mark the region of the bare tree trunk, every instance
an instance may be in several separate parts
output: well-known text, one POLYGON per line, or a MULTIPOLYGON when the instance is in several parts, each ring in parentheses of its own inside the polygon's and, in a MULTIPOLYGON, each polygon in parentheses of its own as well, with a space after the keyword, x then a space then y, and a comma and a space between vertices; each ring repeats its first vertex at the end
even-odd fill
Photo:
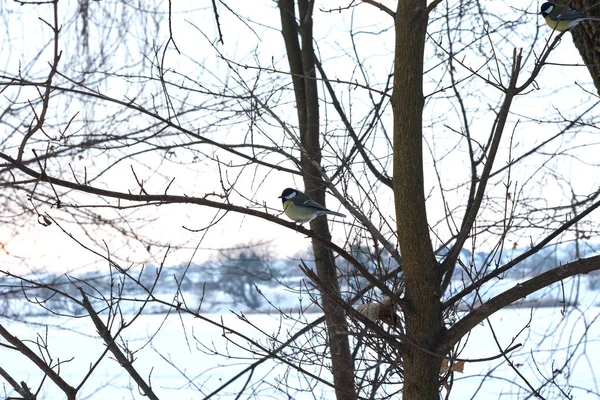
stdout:
MULTIPOLYGON (((319 169, 313 162, 320 164, 321 160, 319 113, 319 103, 313 51, 312 16, 314 1, 306 0, 298 0, 299 25, 295 17, 295 6, 293 0, 280 0, 279 5, 282 23, 282 29, 296 96, 301 144, 306 151, 301 154, 301 162, 305 188, 308 195, 319 203, 325 205, 325 192, 326 186, 322 179, 319 169), (301 38, 301 46, 298 40, 298 33, 301 38)), ((346 313, 335 299, 340 297, 340 292, 333 252, 313 241, 313 247, 317 272, 321 285, 322 302, 328 333, 332 364, 332 368, 337 400, 353 399, 357 397, 354 385, 354 363, 351 355, 347 333, 346 313)), ((311 222, 311 229, 319 236, 329 241, 331 237, 326 218, 320 217, 311 222)))
POLYGON ((392 100, 394 120, 394 165, 393 184, 398 233, 406 284, 405 297, 407 304, 404 309, 407 339, 404 355, 404 385, 403 400, 439 400, 439 375, 441 359, 423 350, 433 350, 442 330, 442 305, 440 301, 440 270, 435 259, 429 235, 425 203, 422 156, 423 64, 425 39, 428 19, 425 0, 399 0, 395 20, 396 41, 393 96, 392 100))

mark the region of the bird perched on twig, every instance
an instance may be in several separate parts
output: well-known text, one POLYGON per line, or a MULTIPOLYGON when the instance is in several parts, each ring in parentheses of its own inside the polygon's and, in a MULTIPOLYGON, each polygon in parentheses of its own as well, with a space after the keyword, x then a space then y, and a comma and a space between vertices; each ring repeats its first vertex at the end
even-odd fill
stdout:
POLYGON ((576 26, 579 23, 585 20, 593 20, 600 21, 600 18, 586 15, 574 9, 561 5, 554 4, 550 2, 544 2, 541 7, 541 14, 549 27, 557 31, 564 31, 569 30, 576 26))
POLYGON ((346 216, 343 214, 329 210, 322 205, 312 200, 309 196, 302 192, 291 188, 286 188, 279 197, 282 201, 285 214, 294 221, 300 224, 310 221, 320 215, 328 214, 342 217, 346 216))

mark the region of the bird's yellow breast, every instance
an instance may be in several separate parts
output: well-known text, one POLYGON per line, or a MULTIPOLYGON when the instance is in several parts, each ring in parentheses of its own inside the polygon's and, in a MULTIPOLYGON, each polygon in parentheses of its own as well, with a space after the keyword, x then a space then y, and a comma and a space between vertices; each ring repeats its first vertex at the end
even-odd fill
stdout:
POLYGON ((548 26, 553 29, 560 32, 565 31, 571 28, 571 25, 573 21, 567 20, 561 21, 563 20, 556 21, 552 20, 550 16, 549 16, 544 17, 544 18, 548 26))
POLYGON ((313 209, 306 207, 297 206, 292 200, 288 200, 283 203, 284 213, 291 219, 298 222, 306 222, 312 219, 314 211, 313 209))

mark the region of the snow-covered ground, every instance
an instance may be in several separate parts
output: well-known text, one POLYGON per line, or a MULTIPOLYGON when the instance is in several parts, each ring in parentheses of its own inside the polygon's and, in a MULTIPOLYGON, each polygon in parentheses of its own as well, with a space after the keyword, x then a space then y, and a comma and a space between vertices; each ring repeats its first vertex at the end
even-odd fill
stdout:
POLYGON ((464 374, 456 374, 451 399, 519 399, 534 398, 523 377, 547 399, 567 399, 567 393, 574 399, 600 399, 600 389, 596 376, 600 368, 600 323, 598 319, 600 308, 596 307, 585 310, 566 308, 564 315, 561 308, 546 307, 537 310, 525 308, 506 309, 497 313, 485 324, 479 326, 472 332, 460 357, 470 359, 481 359, 499 354, 499 348, 505 349, 516 343, 523 346, 508 355, 510 361, 523 378, 502 358, 488 362, 466 362, 464 374))
MULTIPOLYGON (((145 379, 150 378, 153 388, 161 399, 202 399, 260 357, 243 349, 250 347, 247 340, 230 332, 234 330, 267 347, 271 345, 266 336, 270 334, 282 340, 302 326, 274 315, 255 314, 247 316, 249 323, 230 313, 204 315, 206 320, 184 315, 144 315, 139 318, 123 333, 135 360, 134 365, 145 379), (222 322, 228 329, 218 327, 222 322)), ((476 328, 464 343, 460 358, 477 359, 498 355, 500 349, 520 342, 523 346, 508 355, 515 367, 536 389, 543 385, 542 393, 547 400, 567 398, 560 390, 578 399, 597 399, 600 390, 593 371, 600 370, 600 322, 596 321, 600 308, 594 307, 586 310, 570 309, 563 315, 561 307, 536 309, 506 309, 495 314, 489 322, 476 328), (570 367, 563 367, 570 355, 570 367), (490 329, 490 324, 498 340, 498 345, 490 329)), ((54 362, 62 362, 60 373, 71 385, 78 385, 105 348, 88 318, 62 320, 53 317, 35 319, 36 326, 2 320, 2 324, 19 338, 46 343, 54 362)), ((532 398, 526 384, 502 358, 487 362, 467 362, 463 373, 456 373, 450 399, 519 399, 532 398)), ((294 388, 305 388, 316 382, 303 377, 280 362, 270 359, 253 370, 244 398, 274 399, 288 398, 284 382, 294 388)), ((111 356, 104 359, 85 384, 78 399, 143 399, 136 386, 111 356)), ((33 390, 38 388, 42 376, 30 362, 13 350, 0 347, 0 365, 18 381, 25 381, 33 390)), ((317 382, 313 392, 288 392, 294 399, 332 398, 332 390, 317 382)), ((47 379, 38 399, 59 399, 65 396, 47 379)), ((245 375, 214 398, 234 398, 249 376, 245 375)), ((328 371, 312 366, 307 359, 303 368, 329 380, 328 371)), ((301 317, 308 321, 318 318, 319 314, 307 314, 301 317)), ((265 352, 251 346, 259 354, 265 352)), ((30 341, 29 347, 37 347, 30 341)))
MULTIPOLYGON (((298 399, 333 398, 332 388, 292 369, 280 360, 270 358, 254 367, 250 367, 293 334, 320 316, 306 285, 299 277, 276 285, 271 282, 243 286, 248 298, 257 289, 260 293, 261 306, 254 309, 239 302, 240 296, 194 282, 174 297, 175 290, 167 284, 161 284, 157 297, 171 304, 182 303, 195 310, 203 299, 200 318, 174 312, 163 314, 169 307, 155 303, 149 305, 138 319, 133 317, 141 302, 122 301, 123 323, 132 323, 122 333, 136 368, 161 399, 200 399, 208 396, 237 374, 241 377, 211 398, 234 398, 244 387, 244 398, 272 399, 289 398, 298 399), (281 317, 275 306, 288 315, 281 317)), ((459 345, 459 358, 467 360, 463 372, 454 374, 450 399, 533 399, 531 386, 547 399, 600 399, 600 387, 594 371, 600 371, 600 295, 597 276, 591 275, 569 279, 538 292, 521 301, 521 306, 501 310, 475 329, 459 345), (509 362, 502 357, 482 362, 477 360, 493 357, 517 344, 522 346, 507 355, 509 362)), ((84 309, 58 296, 52 297, 43 304, 61 313, 80 316, 76 318, 51 316, 40 306, 17 295, 3 299, 0 323, 36 351, 60 366, 60 374, 75 388, 85 379, 78 399, 144 399, 133 381, 110 354, 105 356, 89 377, 85 378, 91 367, 106 349, 84 309), (26 324, 11 315, 26 319, 26 324)), ((329 371, 321 366, 322 359, 305 350, 316 343, 323 349, 324 337, 323 327, 319 326, 298 340, 287 352, 302 360, 302 370, 331 382, 329 371)), ((18 382, 24 382, 35 392, 43 376, 32 363, 17 352, 0 345, 0 365, 18 382)), ((496 280, 460 304, 459 310, 466 310, 513 287, 528 277, 496 280)), ((37 399, 59 399, 65 396, 46 378, 37 399)), ((12 388, 4 383, 0 398, 10 397, 12 388)), ((143 293, 126 290, 126 297, 144 299, 143 293)), ((45 299, 42 292, 31 291, 29 299, 45 299)), ((452 291, 460 290, 466 282, 454 281, 452 291)), ((101 311, 103 301, 93 301, 95 308, 101 311)), ((113 333, 121 322, 113 321, 113 333)), ((459 311, 453 318, 460 318, 465 314, 459 311)), ((359 367, 365 368, 365 363, 356 362, 359 367)), ((107 324, 105 312, 100 315, 107 324)), ((398 388, 382 388, 391 392, 398 388)))

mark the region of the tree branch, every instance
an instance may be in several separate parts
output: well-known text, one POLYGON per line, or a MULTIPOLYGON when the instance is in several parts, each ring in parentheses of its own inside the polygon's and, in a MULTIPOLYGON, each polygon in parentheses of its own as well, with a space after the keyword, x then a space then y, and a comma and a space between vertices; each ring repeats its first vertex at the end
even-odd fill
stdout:
POLYGON ((497 122, 492 141, 484 168, 481 175, 473 201, 468 204, 461 227, 455 242, 442 264, 442 271, 450 271, 456 262, 465 242, 469 236, 478 214, 484 197, 485 197, 487 185, 508 117, 510 108, 514 97, 518 94, 517 81, 520 70, 522 57, 520 50, 518 54, 515 48, 513 56, 513 61, 509 85, 505 92, 505 98, 498 114, 497 122))
MULTIPOLYGON (((374 0, 360 0, 364 3, 372 5, 377 8, 391 16, 393 18, 395 18, 395 12, 383 4, 374 0)), ((442 0, 437 0, 440 1, 442 0)))
POLYGON ((23 397, 23 400, 35 400, 36 396, 32 393, 25 383, 26 382, 22 382, 20 386, 12 377, 9 373, 0 366, 0 375, 12 386, 15 391, 19 393, 19 395, 23 397))
POLYGON ((37 121, 35 125, 26 133, 19 147, 17 160, 21 161, 25 150, 25 147, 29 139, 39 130, 43 127, 48 109, 52 87, 52 82, 53 78, 57 72, 58 64, 61 57, 61 53, 58 49, 58 43, 60 31, 58 19, 58 0, 54 0, 53 3, 53 25, 46 23, 52 30, 54 34, 53 39, 54 43, 53 58, 49 75, 45 83, 45 91, 42 97, 42 107, 39 117, 36 117, 37 121))
POLYGON ((51 177, 44 173, 39 173, 20 163, 9 156, 0 152, 0 159, 4 159, 26 174, 42 181, 58 186, 70 188, 79 191, 106 197, 137 202, 153 203, 158 205, 163 204, 194 204, 258 217, 288 228, 307 236, 333 251, 349 262, 372 284, 397 301, 400 301, 389 288, 369 271, 365 266, 360 263, 345 250, 328 239, 318 235, 315 231, 307 229, 292 222, 288 222, 272 214, 248 208, 227 203, 222 203, 202 198, 177 195, 135 194, 112 191, 75 183, 51 177))
POLYGON ((326 87, 331 97, 332 103, 347 130, 354 142, 356 148, 361 155, 368 168, 379 181, 389 188, 392 188, 392 179, 384 172, 378 171, 365 149, 349 120, 346 115, 329 80, 320 62, 317 58, 315 53, 315 63, 322 77, 326 87))
POLYGON ((441 342, 436 351, 442 354, 446 354, 462 337, 473 329, 478 324, 499 310, 522 298, 571 276, 582 274, 586 274, 600 269, 600 255, 588 258, 578 260, 553 269, 517 285, 501 294, 489 300, 471 312, 456 323, 453 327, 446 331, 441 342))
POLYGON ((77 391, 70 385, 42 359, 19 339, 13 335, 0 324, 0 335, 8 342, 16 348, 22 354, 30 360, 47 376, 63 391, 69 400, 75 400, 77 391))
POLYGON ((444 302, 444 309, 452 306, 455 302, 492 279, 507 271, 519 263, 541 250, 548 243, 595 210, 600 207, 600 201, 598 201, 578 215, 555 230, 543 240, 527 251, 501 267, 496 269, 464 289, 444 302))
POLYGON ((109 350, 115 357, 119 363, 127 372, 138 385, 145 396, 152 400, 159 400, 149 384, 142 378, 133 366, 133 362, 126 357, 116 343, 109 330, 104 324, 90 303, 83 289, 79 288, 79 290, 83 298, 82 303, 83 307, 86 309, 94 324, 100 336, 104 341, 109 350))
MULTIPOLYGON (((170 119, 162 116, 134 103, 134 100, 130 101, 124 101, 116 99, 93 90, 85 86, 80 82, 74 81, 68 77, 58 72, 57 74, 84 89, 84 90, 52 85, 50 89, 58 91, 91 97, 111 103, 117 104, 126 108, 139 112, 140 114, 148 116, 167 126, 196 139, 200 140, 205 144, 214 146, 248 161, 254 163, 279 171, 286 172, 295 175, 302 175, 299 171, 290 169, 277 164, 268 163, 257 158, 236 150, 230 145, 212 140, 199 134, 193 130, 187 129, 170 119)), ((9 77, 10 82, 0 82, 1 86, 43 86, 45 83, 29 81, 22 79, 9 77)))
POLYGON ((442 0, 434 0, 427 6, 426 11, 428 13, 430 13, 436 7, 440 4, 442 0))

